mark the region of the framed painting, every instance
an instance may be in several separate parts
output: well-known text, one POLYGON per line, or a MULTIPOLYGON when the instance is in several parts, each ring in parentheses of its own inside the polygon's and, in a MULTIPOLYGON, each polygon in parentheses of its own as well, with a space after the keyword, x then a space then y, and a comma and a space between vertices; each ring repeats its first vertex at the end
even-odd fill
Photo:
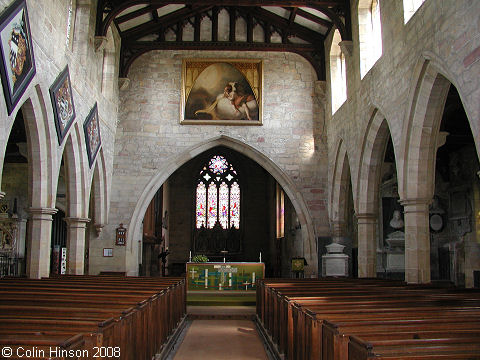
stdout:
POLYGON ((94 106, 91 110, 84 123, 84 129, 89 165, 91 167, 95 159, 97 153, 101 145, 101 140, 99 123, 97 103, 96 102, 94 106))
POLYGON ((182 66, 182 98, 180 120, 180 124, 245 125, 262 125, 263 61, 258 59, 251 60, 239 59, 184 59, 182 66))
POLYGON ((57 78, 49 90, 54 112, 54 117, 58 140, 60 145, 68 131, 75 118, 75 111, 71 86, 68 65, 57 78))
POLYGON ((10 115, 35 74, 35 64, 29 24, 26 4, 26 0, 17 0, 0 15, 0 55, 1 59, 0 72, 2 83, 8 114, 10 115))

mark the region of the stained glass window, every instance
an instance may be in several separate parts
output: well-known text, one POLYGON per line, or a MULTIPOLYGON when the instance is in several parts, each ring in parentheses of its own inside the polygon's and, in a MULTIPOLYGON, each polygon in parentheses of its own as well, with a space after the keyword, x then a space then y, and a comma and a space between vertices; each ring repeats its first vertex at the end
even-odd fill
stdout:
POLYGON ((227 229, 229 224, 228 218, 229 196, 229 192, 228 185, 224 182, 220 185, 219 196, 219 222, 223 229, 227 229))
POLYGON ((207 217, 208 215, 207 226, 209 228, 213 228, 217 220, 217 204, 218 200, 217 187, 216 183, 211 182, 208 188, 208 212, 207 217))
POLYGON ((203 226, 206 226, 206 188, 205 184, 202 182, 197 185, 196 198, 196 227, 199 228, 203 226))
POLYGON ((238 180, 238 176, 232 164, 230 164, 224 156, 218 155, 214 155, 200 171, 197 181, 196 198, 196 228, 199 229, 203 225, 207 228, 211 229, 218 223, 224 229, 228 229, 232 227, 240 229, 240 186, 238 180))
POLYGON ((209 165, 209 167, 212 172, 216 174, 221 174, 228 168, 228 164, 226 159, 222 156, 215 156, 210 160, 209 165))
POLYGON ((233 227, 237 229, 239 229, 240 223, 240 188, 237 182, 234 182, 231 187, 230 192, 230 223, 231 227, 233 227))

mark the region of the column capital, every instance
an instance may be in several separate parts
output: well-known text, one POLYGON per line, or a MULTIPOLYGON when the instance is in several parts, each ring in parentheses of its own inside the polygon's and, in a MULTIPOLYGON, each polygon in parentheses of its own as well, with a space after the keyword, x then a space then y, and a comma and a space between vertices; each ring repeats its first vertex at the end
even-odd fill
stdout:
POLYGON ((339 45, 342 51, 345 55, 351 56, 353 53, 353 41, 348 40, 344 40, 340 42, 339 45))
POLYGON ((423 212, 428 209, 433 200, 433 198, 415 198, 411 199, 402 199, 398 202, 404 207, 404 213, 415 212, 423 212))
POLYGON ((320 100, 324 103, 326 102, 327 94, 327 82, 322 80, 318 80, 314 82, 314 93, 318 98, 320 100))
POLYGON ((0 200, 3 199, 6 194, 5 192, 0 191, 0 200))
POLYGON ((357 221, 359 224, 366 223, 372 223, 377 222, 378 218, 378 214, 374 213, 358 213, 360 214, 355 214, 356 219, 357 217, 357 221))
POLYGON ((95 36, 94 41, 95 52, 99 52, 103 50, 105 47, 108 41, 108 38, 105 36, 95 36))
POLYGON ((120 77, 118 78, 118 82, 119 90, 121 90, 122 91, 127 89, 128 88, 130 83, 130 79, 127 77, 120 77))
POLYGON ((91 219, 87 218, 73 217, 68 217, 64 218, 64 220, 70 228, 71 227, 85 227, 86 225, 86 223, 90 222, 91 219))
POLYGON ((59 211, 55 208, 39 207, 39 208, 35 207, 31 207, 27 209, 30 216, 30 219, 35 220, 52 220, 51 216, 55 214, 59 211))

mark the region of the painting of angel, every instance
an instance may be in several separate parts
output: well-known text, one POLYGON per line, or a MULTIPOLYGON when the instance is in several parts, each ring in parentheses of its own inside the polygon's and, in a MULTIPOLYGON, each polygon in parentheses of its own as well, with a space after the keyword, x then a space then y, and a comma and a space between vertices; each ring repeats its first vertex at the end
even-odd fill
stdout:
POLYGON ((238 125, 261 125, 262 62, 258 60, 251 61, 243 60, 205 60, 184 60, 183 77, 184 86, 183 90, 184 104, 182 110, 182 124, 215 124, 238 125))

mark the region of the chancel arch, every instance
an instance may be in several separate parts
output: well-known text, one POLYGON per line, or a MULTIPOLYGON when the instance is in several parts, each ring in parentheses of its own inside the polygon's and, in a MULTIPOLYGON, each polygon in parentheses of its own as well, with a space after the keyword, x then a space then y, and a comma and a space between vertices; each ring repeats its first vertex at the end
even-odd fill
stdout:
MULTIPOLYGON (((142 223, 144 215, 152 199, 162 185, 167 182, 170 176, 185 163, 204 153, 215 147, 222 146, 240 154, 252 160, 272 176, 272 177, 283 189, 291 202, 292 209, 295 211, 298 218, 300 234, 303 240, 302 253, 306 258, 308 263, 313 265, 317 263, 315 238, 314 234, 313 223, 302 195, 293 182, 280 168, 267 157, 255 149, 238 140, 225 136, 220 136, 201 143, 187 151, 173 158, 166 162, 166 166, 158 174, 153 177, 145 188, 137 204, 128 228, 129 228, 127 244, 137 243, 142 237, 142 223)), ((136 253, 135 247, 130 245, 129 252, 131 248, 132 254, 136 253)), ((133 268, 128 271, 135 271, 136 265, 129 265, 133 268)), ((192 179, 192 188, 194 183, 192 179)))

